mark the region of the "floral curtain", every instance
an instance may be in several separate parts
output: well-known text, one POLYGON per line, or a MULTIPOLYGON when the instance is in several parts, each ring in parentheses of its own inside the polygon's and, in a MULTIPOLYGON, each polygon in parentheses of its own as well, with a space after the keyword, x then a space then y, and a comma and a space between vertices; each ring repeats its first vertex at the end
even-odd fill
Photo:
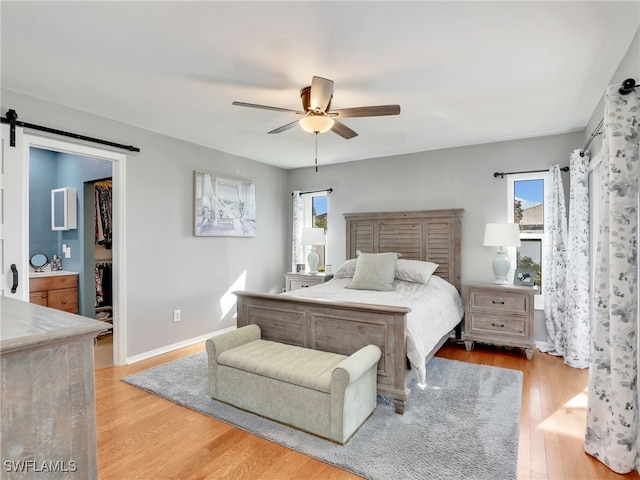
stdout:
POLYGON ((589 374, 587 425, 584 450, 618 473, 627 473, 640 466, 638 438, 639 430, 638 403, 638 269, 637 246, 638 210, 638 147, 640 131, 640 88, 625 96, 618 92, 619 84, 608 87, 605 96, 604 131, 599 221, 596 267, 596 283, 594 295, 594 319, 592 337, 592 360, 589 374))
POLYGON ((301 263, 305 263, 301 240, 304 218, 304 203, 301 191, 294 191, 292 195, 293 199, 292 230, 292 272, 296 272, 296 264, 301 263))
POLYGON ((564 356, 564 362, 568 365, 575 368, 588 368, 590 363, 590 274, 589 179, 589 164, 590 156, 588 151, 575 150, 570 157, 570 207, 568 229, 565 311, 565 328, 566 346, 564 356))
POLYGON ((548 335, 547 346, 547 352, 552 355, 563 356, 566 349, 565 318, 565 274, 567 267, 567 237, 566 212, 564 190, 559 166, 555 165, 550 168, 551 183, 545 192, 544 208, 545 246, 547 250, 544 260, 545 264, 543 280, 545 322, 548 335))

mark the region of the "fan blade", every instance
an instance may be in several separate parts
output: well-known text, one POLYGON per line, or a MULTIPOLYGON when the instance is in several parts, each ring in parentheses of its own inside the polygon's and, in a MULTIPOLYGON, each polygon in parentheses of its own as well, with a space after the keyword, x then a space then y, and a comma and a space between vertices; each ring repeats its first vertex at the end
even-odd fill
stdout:
POLYGON ((298 120, 297 120, 287 124, 286 124, 273 130, 268 132, 268 134, 275 134, 283 132, 292 128, 298 124, 298 120))
POLYGON ((329 106, 332 98, 334 81, 321 77, 313 76, 310 95, 310 108, 314 110, 314 111, 325 112, 329 106))
POLYGON ((327 113, 331 116, 335 115, 343 118, 354 117, 370 117, 377 116, 398 115, 400 112, 400 105, 380 105, 378 106, 358 107, 334 110, 327 113))
POLYGON ((284 112, 289 112, 299 114, 304 116, 305 112, 298 111, 290 109, 278 107, 261 105, 236 101, 231 103, 236 106, 240 106, 268 110, 284 112))
POLYGON ((333 132, 341 136, 346 139, 351 139, 359 134, 353 130, 342 123, 334 119, 334 123, 331 129, 333 132))

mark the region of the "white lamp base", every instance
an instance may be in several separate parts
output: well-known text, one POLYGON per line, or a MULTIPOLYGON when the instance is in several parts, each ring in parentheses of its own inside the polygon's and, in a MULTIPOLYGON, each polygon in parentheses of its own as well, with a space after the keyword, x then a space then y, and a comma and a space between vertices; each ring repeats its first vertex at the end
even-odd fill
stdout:
POLYGON ((309 270, 308 273, 315 274, 319 273, 318 272, 317 268, 319 261, 319 256, 315 248, 316 247, 311 247, 310 253, 309 253, 307 257, 307 261, 309 266, 309 270))
POLYGON ((510 283, 507 281, 507 277, 510 267, 510 262, 507 256, 507 252, 500 250, 496 252, 496 256, 493 261, 493 267, 494 273, 496 277, 494 284, 500 284, 504 285, 510 283))

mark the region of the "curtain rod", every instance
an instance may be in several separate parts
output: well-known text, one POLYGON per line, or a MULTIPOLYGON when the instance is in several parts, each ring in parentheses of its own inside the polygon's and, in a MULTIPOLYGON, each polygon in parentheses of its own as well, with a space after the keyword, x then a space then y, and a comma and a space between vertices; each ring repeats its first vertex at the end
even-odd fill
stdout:
MULTIPOLYGON (((548 172, 548 170, 529 170, 529 171, 507 172, 494 172, 493 176, 495 178, 499 177, 503 179, 505 175, 517 174, 534 173, 548 172)), ((564 172, 567 172, 571 169, 567 166, 563 167, 559 169, 564 172)))
POLYGON ((17 126, 73 138, 77 139, 109 146, 127 150, 134 152, 140 152, 139 148, 129 145, 129 146, 113 142, 64 131, 25 122, 17 121, 18 116, 15 110, 11 109, 6 112, 6 117, 0 117, 0 122, 10 124, 10 146, 15 148, 15 127, 17 126))
MULTIPOLYGON (((636 87, 640 86, 635 83, 635 79, 629 78, 622 82, 621 86, 617 91, 622 95, 627 95, 633 91, 636 87)), ((598 135, 602 134, 604 132, 599 131, 602 127, 604 122, 604 118, 599 122, 598 126, 594 129, 582 150, 580 153, 581 158, 585 156, 585 152, 590 145, 594 138, 598 135)))
POLYGON ((591 134, 585 145, 580 153, 580 157, 584 157, 585 153, 585 152, 590 145, 594 138, 598 135, 602 134, 604 132, 599 131, 601 127, 602 127, 604 122, 604 118, 603 118, 598 125, 591 134))
MULTIPOLYGON (((299 195, 307 194, 312 193, 325 192, 329 193, 329 194, 333 192, 333 188, 328 188, 328 189, 309 191, 303 191, 299 192, 299 195)), ((292 192, 292 196, 294 196, 296 192, 292 192)))

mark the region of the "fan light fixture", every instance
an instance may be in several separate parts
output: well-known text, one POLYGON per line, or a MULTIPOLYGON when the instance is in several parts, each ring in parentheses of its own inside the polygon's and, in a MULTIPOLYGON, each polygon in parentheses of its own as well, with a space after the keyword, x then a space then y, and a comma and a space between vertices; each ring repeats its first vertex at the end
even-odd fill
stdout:
POLYGON ((302 129, 310 133, 323 133, 328 131, 332 128, 334 124, 334 120, 330 117, 323 115, 319 115, 312 114, 305 116, 298 121, 302 129))

